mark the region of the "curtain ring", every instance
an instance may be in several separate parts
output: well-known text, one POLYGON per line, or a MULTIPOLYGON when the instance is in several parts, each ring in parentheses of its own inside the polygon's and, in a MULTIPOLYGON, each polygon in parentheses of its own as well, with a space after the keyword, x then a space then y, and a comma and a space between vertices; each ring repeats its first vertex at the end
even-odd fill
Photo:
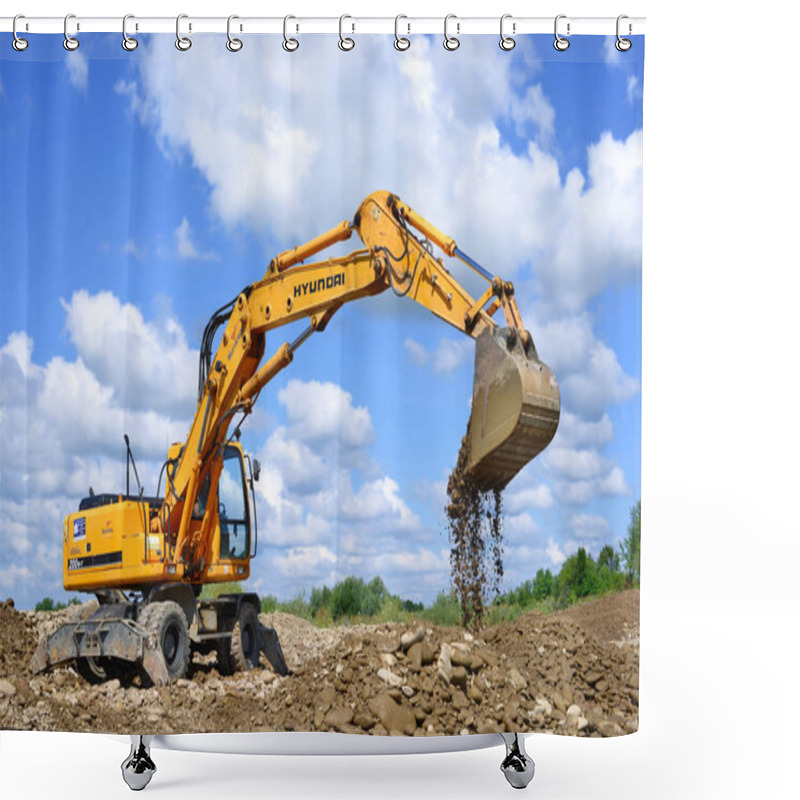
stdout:
POLYGON ((76 18, 76 14, 66 14, 64 21, 64 40, 63 45, 66 50, 73 51, 78 48, 80 43, 78 39, 69 35, 68 30, 68 23, 71 18, 76 18))
MULTIPOLYGON (((443 45, 446 50, 450 51, 454 51, 458 49, 460 45, 460 40, 454 36, 452 37, 448 35, 448 23, 450 19, 457 19, 457 15, 453 14, 449 14, 445 17, 444 24, 444 38, 443 45)), ((457 23, 457 33, 459 29, 459 25, 457 23)))
POLYGON ((236 15, 232 15, 228 17, 227 26, 227 37, 226 48, 231 52, 237 52, 241 50, 243 46, 242 40, 231 36, 231 21, 240 18, 236 15))
MULTIPOLYGON (((343 36, 343 23, 345 19, 352 19, 351 15, 345 14, 340 17, 339 24, 339 39, 338 46, 343 51, 349 51, 353 49, 356 44, 352 38, 343 36)), ((354 24, 353 26, 352 25, 354 31, 354 24)))
POLYGON ((138 39, 128 36, 126 27, 128 19, 135 19, 134 15, 128 14, 123 17, 122 28, 122 36, 123 36, 121 45, 125 50, 130 52, 134 50, 138 47, 138 39))
MULTIPOLYGON (((570 44, 568 39, 560 36, 558 30, 558 24, 560 19, 566 19, 568 15, 560 14, 555 17, 554 29, 555 37, 554 46, 556 50, 564 52, 569 48, 570 44)), ((570 24, 568 21, 567 26, 567 36, 570 32, 570 24)))
MULTIPOLYGON (((408 50, 411 44, 410 40, 408 38, 399 36, 399 19, 407 19, 407 15, 398 15, 395 19, 395 39, 394 46, 397 50, 402 51, 408 50)), ((408 27, 410 33, 410 24, 408 27)))
MULTIPOLYGON (((504 14, 500 20, 500 39, 499 46, 502 50, 507 51, 513 50, 516 45, 515 39, 510 36, 504 36, 504 23, 506 19, 512 19, 512 14, 504 14)), ((512 26, 512 32, 515 32, 515 22, 512 26)))
MULTIPOLYGON (((621 52, 625 52, 631 49, 632 45, 631 40, 620 36, 620 22, 624 19, 628 19, 628 15, 621 15, 617 18, 616 33, 617 40, 615 44, 616 49, 621 52)), ((632 28, 629 23, 629 34, 632 28)))
POLYGON ((192 45, 191 39, 187 37, 183 37, 180 32, 180 25, 181 19, 189 18, 187 14, 179 14, 176 19, 176 38, 175 47, 181 51, 186 51, 190 49, 192 45))
POLYGON ((282 44, 283 49, 288 52, 292 52, 298 49, 299 45, 299 41, 295 38, 289 38, 287 32, 288 20, 297 18, 292 15, 288 15, 284 18, 283 31, 283 36, 284 40, 282 44))
POLYGON ((16 51, 21 52, 27 49, 29 43, 27 39, 18 36, 17 31, 17 21, 26 17, 20 14, 13 17, 12 30, 13 35, 12 46, 16 51))

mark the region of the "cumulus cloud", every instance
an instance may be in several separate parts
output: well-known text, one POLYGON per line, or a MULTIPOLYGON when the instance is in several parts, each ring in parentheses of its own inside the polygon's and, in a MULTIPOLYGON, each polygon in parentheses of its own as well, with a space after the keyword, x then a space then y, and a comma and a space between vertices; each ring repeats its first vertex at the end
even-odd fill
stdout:
POLYGON ((641 269, 641 132, 619 140, 606 133, 589 148, 587 175, 575 169, 562 176, 556 157, 543 150, 542 137, 551 137, 555 122, 551 104, 538 84, 524 86, 512 76, 512 60, 488 46, 480 58, 448 61, 432 39, 421 37, 401 59, 378 37, 365 37, 348 60, 337 63, 337 92, 319 78, 317 52, 325 43, 308 40, 305 57, 289 60, 266 41, 253 40, 254 57, 246 60, 212 58, 217 42, 199 42, 179 59, 164 40, 153 36, 134 82, 118 83, 118 91, 130 97, 132 110, 152 129, 170 159, 188 157, 210 182, 212 210, 227 225, 248 225, 258 234, 269 233, 285 246, 315 235, 333 221, 351 216, 365 193, 379 187, 394 190, 442 229, 456 236, 480 260, 509 278, 525 264, 536 263, 537 278, 550 303, 577 309, 611 282, 627 280, 641 269), (522 152, 515 152, 504 137, 503 127, 532 124, 541 135, 522 152), (377 133, 368 121, 392 125, 391 151, 374 146, 377 133), (366 63, 375 80, 363 80, 366 63), (342 181, 344 175, 358 175, 359 181, 342 181))
POLYGON ((405 339, 404 345, 413 363, 422 366, 430 366, 433 371, 438 374, 446 374, 454 371, 464 363, 472 360, 474 353, 474 345, 471 339, 465 338, 455 340, 442 338, 434 351, 430 351, 411 337, 405 339))
POLYGON ((574 537, 583 543, 595 543, 608 537, 610 530, 609 522, 603 517, 597 515, 583 514, 577 514, 572 516, 571 526, 574 537))

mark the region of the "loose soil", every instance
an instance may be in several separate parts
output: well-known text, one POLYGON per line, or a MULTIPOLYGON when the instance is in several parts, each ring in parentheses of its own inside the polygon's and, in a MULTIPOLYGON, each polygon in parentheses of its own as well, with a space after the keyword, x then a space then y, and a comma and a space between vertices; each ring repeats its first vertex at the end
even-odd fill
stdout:
POLYGON ((120 686, 117 680, 90 687, 70 666, 33 676, 28 664, 39 640, 64 622, 77 619, 83 610, 78 606, 59 612, 19 612, 8 603, 0 604, 0 728, 27 730, 176 733, 314 730, 353 733, 409 735, 542 731, 579 736, 614 736, 638 729, 639 592, 631 590, 548 615, 531 612, 511 622, 489 627, 474 636, 462 629, 438 627, 424 621, 412 625, 390 624, 320 629, 297 617, 280 613, 261 616, 261 621, 277 629, 291 674, 280 678, 263 662, 261 669, 222 678, 217 671, 215 654, 195 655, 187 678, 167 687, 120 686))

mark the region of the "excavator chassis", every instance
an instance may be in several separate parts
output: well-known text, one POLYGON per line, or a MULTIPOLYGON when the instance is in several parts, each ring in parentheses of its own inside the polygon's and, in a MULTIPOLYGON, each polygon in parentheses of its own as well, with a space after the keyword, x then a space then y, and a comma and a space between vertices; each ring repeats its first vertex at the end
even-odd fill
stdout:
MULTIPOLYGON (((141 667, 154 685, 166 685, 172 680, 157 634, 139 622, 144 609, 151 609, 158 603, 180 599, 186 618, 192 620, 186 631, 191 654, 192 646, 202 651, 215 648, 230 641, 233 630, 244 606, 260 609, 259 597, 254 594, 222 595, 216 599, 188 600, 191 591, 180 594, 166 587, 163 597, 138 606, 128 602, 113 602, 100 605, 88 619, 73 623, 66 623, 39 644, 30 662, 32 672, 37 673, 82 659, 97 661, 112 659, 141 667)), ((262 653, 279 676, 289 674, 276 631, 258 621, 256 613, 254 632, 258 654, 262 653)))

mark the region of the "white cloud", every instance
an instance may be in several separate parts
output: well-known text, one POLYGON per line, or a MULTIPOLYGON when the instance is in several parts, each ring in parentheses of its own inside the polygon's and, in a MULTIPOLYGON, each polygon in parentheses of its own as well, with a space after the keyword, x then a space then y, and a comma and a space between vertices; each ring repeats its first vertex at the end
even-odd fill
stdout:
POLYGON ((174 235, 177 253, 181 259, 190 260, 219 260, 218 256, 211 252, 200 252, 193 241, 191 228, 187 218, 183 217, 181 222, 174 231, 174 235))
MULTIPOLYGON (((140 396, 119 390, 119 374, 104 362, 86 327, 96 324, 102 342, 104 322, 114 333, 113 316, 103 313, 110 308, 141 331, 151 324, 130 313, 112 296, 75 293, 70 304, 64 304, 66 314, 86 312, 88 319, 74 319, 67 326, 78 352, 73 361, 56 356, 43 365, 35 362, 34 340, 22 332, 11 333, 0 349, 0 508, 0 533, 4 554, 14 552, 17 563, 11 564, 4 558, 0 573, 0 594, 29 605, 45 595, 61 596, 61 530, 64 516, 77 508, 78 502, 93 487, 96 492, 120 492, 125 486, 125 453, 122 433, 130 433, 144 490, 155 493, 157 474, 170 442, 185 437, 189 419, 169 416, 159 409, 155 392, 150 405, 140 403, 140 396)), ((169 353, 171 340, 164 327, 155 326, 149 329, 154 354, 169 353)))
POLYGON ((529 86, 524 96, 519 102, 512 105, 511 110, 512 117, 516 123, 519 135, 525 135, 529 123, 533 123, 537 140, 542 147, 549 148, 555 134, 555 111, 542 89, 540 84, 529 86))
POLYGON ((468 338, 464 338, 457 340, 441 338, 434 352, 429 351, 421 344, 409 337, 405 341, 405 347, 414 363, 421 366, 429 365, 436 374, 446 374, 452 372, 474 357, 474 342, 468 338))
POLYGON ((550 559, 553 566, 560 566, 566 559, 566 555, 559 545, 555 542, 553 538, 548 539, 547 551, 546 549, 547 554, 550 559))
MULTIPOLYGON (((640 389, 638 380, 626 375, 613 350, 595 337, 588 314, 584 313, 577 316, 565 316, 543 325, 538 337, 545 352, 542 356, 553 369, 558 379, 561 393, 562 407, 569 413, 576 414, 583 420, 602 422, 606 407, 611 404, 623 402, 633 397, 640 389)), ((567 424, 573 428, 575 424, 571 419, 567 424)), ((602 435, 602 427, 596 432, 602 435)))
POLYGON ((146 322, 140 310, 130 303, 122 303, 110 292, 89 293, 84 289, 73 294, 69 302, 61 301, 66 313, 66 329, 87 368, 103 387, 113 393, 114 402, 119 408, 149 409, 184 418, 194 413, 197 395, 198 352, 189 348, 182 328, 168 309, 157 319, 146 322))
POLYGON ((574 537, 583 543, 595 543, 608 537, 610 533, 610 526, 607 520, 603 517, 595 515, 585 514, 577 514, 572 516, 571 526, 574 537))
POLYGON ((76 50, 67 54, 64 61, 69 81, 72 86, 85 95, 88 89, 89 69, 88 61, 84 53, 78 50, 76 50))
POLYGON ((122 245, 121 250, 122 254, 130 255, 138 260, 142 260, 143 254, 133 239, 129 239, 122 245))
POLYGON ((626 89, 626 98, 628 103, 632 104, 642 99, 643 95, 642 88, 637 76, 632 74, 628 78, 626 89))
POLYGON ((555 158, 533 141, 525 152, 515 153, 501 134, 501 127, 532 120, 547 136, 555 124, 552 107, 540 86, 520 86, 505 55, 487 48, 485 57, 455 62, 431 39, 420 37, 401 60, 376 39, 365 39, 347 61, 337 61, 336 92, 318 74, 322 42, 306 41, 307 57, 290 61, 266 41, 253 40, 254 55, 248 60, 214 58, 215 42, 196 42, 190 53, 171 53, 169 42, 153 37, 134 84, 118 84, 118 91, 130 97, 132 109, 154 132, 169 158, 189 157, 210 183, 212 209, 226 225, 248 224, 259 236, 271 235, 287 246, 314 236, 337 220, 351 217, 365 194, 379 187, 395 191, 483 263, 508 278, 523 265, 535 262, 538 280, 551 305, 579 308, 607 285, 639 274, 641 257, 641 132, 620 141, 605 133, 589 150, 587 175, 575 170, 563 177, 555 158), (390 150, 375 146, 376 131, 363 121, 378 120, 392 127, 390 150), (363 80, 365 63, 376 80, 363 80))

